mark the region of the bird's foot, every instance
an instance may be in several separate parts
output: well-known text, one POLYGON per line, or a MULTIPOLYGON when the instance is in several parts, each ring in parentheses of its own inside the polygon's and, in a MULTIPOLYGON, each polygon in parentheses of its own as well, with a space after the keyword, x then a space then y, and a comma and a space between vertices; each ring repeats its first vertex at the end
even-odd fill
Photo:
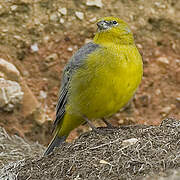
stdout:
POLYGON ((100 132, 99 131, 92 123, 86 116, 83 116, 84 119, 92 130, 96 132, 100 132))
POLYGON ((113 125, 104 118, 102 118, 102 121, 106 124, 107 128, 111 129, 115 128, 113 125))

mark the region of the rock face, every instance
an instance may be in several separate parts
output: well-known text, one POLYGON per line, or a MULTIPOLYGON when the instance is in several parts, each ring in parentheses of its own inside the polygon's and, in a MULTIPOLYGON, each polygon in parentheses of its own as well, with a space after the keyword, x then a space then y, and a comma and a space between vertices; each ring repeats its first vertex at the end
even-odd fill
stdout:
MULTIPOLYGON (((20 135, 23 136, 28 133, 33 131, 33 125, 37 127, 37 124, 42 124, 45 120, 46 115, 42 108, 41 109, 41 105, 31 90, 28 86, 25 79, 22 77, 20 72, 16 67, 15 65, 11 63, 4 59, 0 58, 0 123, 5 122, 9 124, 6 128, 8 131, 14 129, 15 133, 20 135), (27 123, 25 123, 27 127, 26 128, 22 127, 21 121, 26 122, 27 120, 27 123), (32 119, 29 122, 28 119, 32 119), (7 113, 7 112, 11 112, 12 113, 7 113)), ((42 130, 39 131, 42 132, 42 130)))
POLYGON ((19 81, 20 79, 20 73, 14 65, 1 58, 0 59, 0 77, 2 77, 6 79, 9 79, 15 81, 19 81))
POLYGON ((4 110, 5 111, 13 111, 14 108, 18 107, 21 103, 24 93, 22 92, 21 87, 17 82, 9 80, 5 80, 4 78, 0 78, 0 108, 4 110))

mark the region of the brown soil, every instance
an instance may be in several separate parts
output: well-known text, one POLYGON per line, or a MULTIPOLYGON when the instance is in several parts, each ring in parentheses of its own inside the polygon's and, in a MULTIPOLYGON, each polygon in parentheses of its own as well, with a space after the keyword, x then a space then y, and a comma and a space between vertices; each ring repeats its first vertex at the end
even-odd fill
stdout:
MULTIPOLYGON (((14 64, 20 71, 27 84, 32 91, 50 119, 53 121, 60 83, 61 75, 62 70, 67 61, 77 49, 91 39, 96 29, 94 18, 113 15, 121 18, 129 23, 134 33, 137 45, 142 54, 144 63, 144 76, 141 84, 134 99, 128 108, 112 117, 111 120, 114 125, 138 123, 139 124, 159 124, 164 117, 180 117, 180 96, 179 92, 180 76, 180 21, 180 14, 179 13, 180 1, 176 0, 172 0, 166 1, 162 0, 142 1, 134 1, 126 0, 117 1, 111 0, 109 1, 103 0, 104 8, 92 7, 87 6, 83 1, 43 0, 33 1, 35 0, 20 0, 18 1, 8 1, 0 2, 0 57, 8 60, 14 64), (85 15, 83 20, 79 20, 75 15, 75 11, 81 11, 85 15), (68 10, 66 15, 60 15, 58 9, 64 7, 68 10), (39 49, 36 53, 31 50, 31 46, 35 43, 37 43, 39 49), (47 98, 43 99, 40 96, 40 91, 47 92, 47 98), (59 22, 63 17, 64 23, 59 22)), ((0 125, 4 127, 11 134, 17 134, 21 136, 44 144, 48 143, 51 137, 51 123, 45 123, 40 125, 33 120, 33 117, 24 118, 20 110, 16 110, 13 115, 13 119, 8 113, 0 113, 0 125)), ((68 139, 69 141, 79 136, 80 133, 88 130, 88 126, 82 126, 72 132, 68 139)), ((102 126, 102 122, 96 121, 95 125, 102 126)))
POLYGON ((169 179, 174 180, 180 178, 180 173, 173 174, 174 171, 168 171, 171 169, 175 169, 180 168, 180 122, 173 119, 165 119, 160 126, 131 125, 113 129, 102 128, 98 128, 98 133, 93 131, 85 133, 73 143, 63 143, 60 148, 56 149, 53 153, 46 157, 31 158, 17 162, 5 167, 1 171, 0 179, 14 179, 21 180, 30 179, 34 180, 37 179, 48 180, 52 179, 65 180, 75 179, 82 180, 95 180, 134 179, 159 179, 163 180, 163 178, 158 178, 158 176, 165 176, 169 179))

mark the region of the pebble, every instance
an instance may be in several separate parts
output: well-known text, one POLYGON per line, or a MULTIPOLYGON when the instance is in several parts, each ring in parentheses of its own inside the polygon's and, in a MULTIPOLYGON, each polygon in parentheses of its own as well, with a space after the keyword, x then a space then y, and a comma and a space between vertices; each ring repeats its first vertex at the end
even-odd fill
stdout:
POLYGON ((38 45, 37 43, 33 43, 35 44, 31 45, 31 48, 32 52, 37 52, 39 50, 38 45))
POLYGON ((62 24, 66 21, 62 18, 61 17, 59 22, 62 24))
POLYGON ((76 11, 75 14, 78 19, 83 20, 84 18, 84 13, 82 12, 76 11))
POLYGON ((124 140, 122 143, 122 145, 126 147, 129 146, 133 145, 138 142, 138 139, 136 138, 129 138, 131 139, 124 140))
POLYGON ((67 15, 67 9, 65 8, 59 8, 58 11, 63 15, 67 15))
POLYGON ((169 64, 169 61, 167 57, 159 57, 157 60, 158 62, 162 64, 167 65, 169 64))
POLYGON ((98 18, 94 17, 89 20, 92 24, 93 23, 97 21, 97 19, 98 18))
POLYGON ((161 94, 161 90, 160 89, 156 89, 155 92, 156 95, 160 95, 161 94))
POLYGON ((100 164, 110 164, 110 163, 104 160, 100 160, 100 164))
POLYGON ((20 77, 20 73, 16 67, 11 63, 1 58, 0 59, 0 71, 3 75, 4 73, 4 77, 8 77, 7 78, 15 81, 19 81, 20 77))
POLYGON ((139 8, 140 10, 144 9, 144 6, 140 5, 139 8))
POLYGON ((136 44, 139 49, 142 49, 142 45, 140 44, 136 44))
POLYGON ((176 99, 179 103, 180 101, 180 97, 177 97, 176 99))
POLYGON ((171 112, 172 108, 171 106, 166 106, 168 107, 163 107, 165 108, 161 109, 161 114, 162 112, 163 116, 165 116, 169 114, 171 112))
POLYGON ((5 111, 13 111, 13 109, 19 105, 22 99, 24 94, 21 90, 21 86, 17 82, 4 79, 5 78, 0 78, 0 108, 5 111))
POLYGON ((67 49, 70 53, 71 51, 72 53, 73 49, 72 47, 68 47, 67 49))
POLYGON ((55 13, 54 13, 50 15, 50 20, 53 21, 58 21, 58 15, 55 13))
POLYGON ((45 58, 46 63, 47 62, 51 62, 56 60, 57 58, 58 60, 58 55, 55 53, 53 53, 51 54, 45 58))
POLYGON ((85 44, 86 44, 93 41, 91 40, 93 39, 87 39, 89 38, 85 39, 85 44))
POLYGON ((15 11, 16 10, 18 6, 17 5, 13 5, 9 8, 13 11, 15 11))
POLYGON ((42 90, 41 90, 39 95, 41 99, 46 99, 47 97, 47 92, 46 92, 42 90))
POLYGON ((103 4, 101 0, 87 0, 86 3, 87 6, 96 6, 97 7, 102 8, 103 4))

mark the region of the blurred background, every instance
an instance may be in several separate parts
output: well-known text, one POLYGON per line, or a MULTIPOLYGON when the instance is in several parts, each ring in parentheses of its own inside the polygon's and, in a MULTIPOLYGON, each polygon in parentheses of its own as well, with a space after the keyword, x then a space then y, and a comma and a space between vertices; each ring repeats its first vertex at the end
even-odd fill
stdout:
MULTIPOLYGON (((58 98, 58 94, 62 71, 69 58, 84 44, 91 41, 97 28, 96 21, 100 18, 106 16, 116 16, 128 22, 133 32, 137 46, 143 57, 144 67, 144 74, 142 82, 134 98, 128 106, 109 119, 114 125, 118 126, 124 124, 150 124, 157 125, 166 117, 171 117, 180 118, 180 1, 176 0, 86 0, 70 0, 66 1, 60 0, 8 0, 4 1, 0 1, 0 126, 4 128, 11 135, 17 135, 31 141, 38 141, 40 144, 47 145, 52 137, 51 130, 52 124, 55 117, 55 108, 58 98)), ((87 131, 89 127, 85 125, 80 127, 72 132, 67 140, 70 141, 78 137, 80 133, 87 131)), ((96 120, 95 125, 100 126, 104 126, 103 122, 96 120)))

